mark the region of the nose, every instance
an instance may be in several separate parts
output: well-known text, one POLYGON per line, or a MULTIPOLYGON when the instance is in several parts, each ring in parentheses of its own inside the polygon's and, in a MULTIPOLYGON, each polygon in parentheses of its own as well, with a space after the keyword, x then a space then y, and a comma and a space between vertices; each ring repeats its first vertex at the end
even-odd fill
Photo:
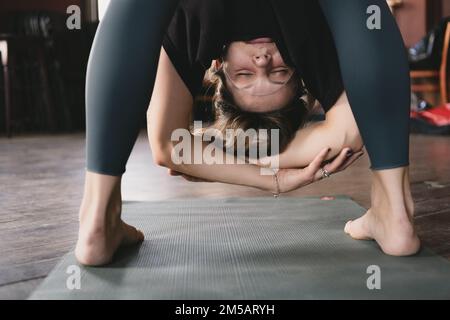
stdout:
POLYGON ((264 67, 268 65, 271 59, 272 58, 270 54, 266 52, 262 52, 264 53, 259 53, 254 55, 253 57, 253 61, 257 67, 264 67))

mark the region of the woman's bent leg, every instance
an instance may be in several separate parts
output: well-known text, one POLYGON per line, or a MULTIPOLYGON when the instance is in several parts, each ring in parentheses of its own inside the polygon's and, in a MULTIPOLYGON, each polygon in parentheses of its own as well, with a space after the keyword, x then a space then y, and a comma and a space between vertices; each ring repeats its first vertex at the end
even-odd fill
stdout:
POLYGON ((339 58, 343 81, 353 113, 369 156, 373 173, 372 196, 372 206, 363 217, 347 224, 344 230, 356 239, 375 239, 386 254, 407 255, 415 253, 419 249, 420 243, 414 230, 412 218, 414 208, 410 192, 408 171, 409 161, 409 131, 410 85, 408 62, 402 38, 393 16, 384 0, 319 0, 332 32, 339 58))
POLYGON ((163 36, 179 0, 127 0, 125 1, 112 1, 98 29, 91 52, 88 65, 86 87, 86 119, 87 137, 86 148, 87 154, 85 190, 80 211, 80 228, 76 251, 76 256, 80 263, 91 265, 101 265, 109 262, 119 245, 135 243, 143 239, 143 234, 120 219, 121 207, 121 196, 120 187, 121 177, 146 114, 153 88, 163 36))

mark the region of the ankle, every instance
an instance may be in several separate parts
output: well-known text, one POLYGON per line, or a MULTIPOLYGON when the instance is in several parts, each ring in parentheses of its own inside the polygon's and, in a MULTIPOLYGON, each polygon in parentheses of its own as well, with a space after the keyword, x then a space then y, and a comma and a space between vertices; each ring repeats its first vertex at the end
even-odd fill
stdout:
POLYGON ((121 193, 121 177, 114 177, 97 174, 89 172, 86 172, 85 183, 83 198, 80 209, 80 220, 82 219, 85 212, 97 213, 100 214, 108 212, 116 213, 120 212, 122 204, 121 193))
POLYGON ((378 198, 377 201, 371 201, 371 208, 380 214, 387 214, 394 217, 402 217, 408 214, 408 206, 404 199, 394 199, 387 197, 382 198, 378 198))
POLYGON ((79 213, 79 219, 80 227, 89 227, 89 229, 95 230, 99 232, 104 232, 108 228, 114 227, 121 219, 121 202, 117 203, 111 204, 107 206, 97 203, 99 202, 94 202, 86 205, 81 205, 79 213))
POLYGON ((380 207, 385 206, 393 209, 400 210, 407 210, 411 200, 413 199, 410 193, 409 188, 406 188, 405 184, 402 179, 401 181, 393 181, 389 183, 389 181, 376 181, 375 178, 372 184, 371 195, 371 202, 372 206, 380 207))
POLYGON ((384 205, 382 206, 377 206, 371 207, 371 212, 375 219, 377 221, 383 225, 387 229, 391 229, 402 230, 403 235, 411 236, 415 234, 413 217, 409 213, 406 207, 402 206, 394 207, 384 205))

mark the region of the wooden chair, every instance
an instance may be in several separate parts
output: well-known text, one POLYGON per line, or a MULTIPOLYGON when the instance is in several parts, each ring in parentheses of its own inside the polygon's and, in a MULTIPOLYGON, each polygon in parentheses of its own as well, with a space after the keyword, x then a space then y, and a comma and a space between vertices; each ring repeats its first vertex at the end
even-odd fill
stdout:
POLYGON ((448 84, 447 80, 448 78, 447 71, 449 50, 450 40, 450 21, 447 25, 444 40, 441 65, 439 70, 415 70, 410 72, 411 80, 437 79, 439 83, 438 84, 430 83, 420 84, 412 83, 412 91, 416 93, 440 92, 441 99, 441 103, 444 104, 448 102, 448 84))

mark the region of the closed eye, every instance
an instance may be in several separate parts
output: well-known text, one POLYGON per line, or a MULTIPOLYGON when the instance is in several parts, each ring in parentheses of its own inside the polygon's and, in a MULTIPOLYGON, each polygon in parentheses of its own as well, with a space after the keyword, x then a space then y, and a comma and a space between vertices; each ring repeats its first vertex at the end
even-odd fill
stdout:
POLYGON ((251 76, 254 74, 248 73, 238 73, 237 76, 251 76))
POLYGON ((277 74, 284 74, 288 73, 288 70, 286 69, 280 69, 282 70, 278 70, 272 71, 272 73, 277 74))

